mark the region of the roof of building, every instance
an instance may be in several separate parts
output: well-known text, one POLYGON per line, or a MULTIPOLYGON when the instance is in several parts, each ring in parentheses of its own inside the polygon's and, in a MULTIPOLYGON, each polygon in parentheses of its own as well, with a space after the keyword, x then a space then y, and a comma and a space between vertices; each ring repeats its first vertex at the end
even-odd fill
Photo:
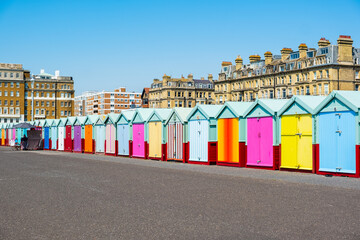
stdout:
POLYGON ((219 111, 216 116, 217 119, 220 116, 224 109, 229 108, 234 115, 239 118, 239 117, 243 117, 246 112, 253 103, 251 102, 226 102, 223 106, 219 111))
POLYGON ((198 111, 200 111, 207 119, 214 118, 215 118, 217 114, 222 107, 222 105, 204 105, 200 104, 195 106, 188 116, 187 120, 189 120, 192 116, 192 115, 198 111))
POLYGON ((355 112, 358 112, 360 108, 360 92, 358 91, 337 91, 339 90, 331 92, 331 93, 317 106, 314 112, 314 114, 318 114, 333 98, 337 98, 352 110, 355 112))
POLYGON ((316 108, 325 98, 325 96, 310 96, 298 95, 294 95, 280 110, 278 113, 278 115, 282 115, 287 109, 295 103, 297 103, 301 106, 307 111, 311 114, 314 114, 314 112, 316 108))
POLYGON ((132 119, 133 122, 137 114, 138 115, 139 115, 142 121, 144 121, 144 122, 148 120, 148 119, 152 113, 154 109, 142 108, 137 108, 135 113, 132 119))
POLYGON ((276 115, 280 110, 288 101, 289 100, 283 99, 258 99, 248 108, 249 109, 245 111, 244 116, 247 116, 255 107, 259 105, 263 107, 265 109, 272 115, 276 115))
POLYGON ((121 114, 112 113, 108 113, 110 114, 106 115, 106 117, 104 121, 104 123, 106 123, 110 120, 114 125, 116 123, 121 114))
POLYGON ((152 116, 156 116, 159 120, 164 121, 166 121, 171 113, 172 110, 170 109, 154 109, 154 110, 148 118, 147 121, 151 120, 154 117, 152 116))
POLYGON ((173 108, 168 118, 165 123, 165 124, 169 124, 168 123, 171 119, 174 114, 178 117, 181 123, 183 124, 188 121, 187 120, 188 115, 191 113, 192 109, 193 108, 188 108, 177 107, 173 108))
POLYGON ((135 109, 130 109, 126 110, 122 110, 120 114, 119 113, 117 120, 116 118, 116 122, 118 122, 122 116, 127 120, 125 121, 129 121, 127 122, 131 121, 135 113, 135 109))

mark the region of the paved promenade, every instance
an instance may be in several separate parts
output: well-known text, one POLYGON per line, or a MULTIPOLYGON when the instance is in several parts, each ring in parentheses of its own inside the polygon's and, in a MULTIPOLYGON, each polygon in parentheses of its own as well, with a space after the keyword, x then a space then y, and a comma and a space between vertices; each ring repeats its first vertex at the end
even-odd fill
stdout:
POLYGON ((33 152, 18 152, 6 147, 0 147, 0 239, 360 239, 360 179, 355 179, 340 177, 327 177, 309 174, 212 166, 203 166, 94 155, 43 151, 33 152))

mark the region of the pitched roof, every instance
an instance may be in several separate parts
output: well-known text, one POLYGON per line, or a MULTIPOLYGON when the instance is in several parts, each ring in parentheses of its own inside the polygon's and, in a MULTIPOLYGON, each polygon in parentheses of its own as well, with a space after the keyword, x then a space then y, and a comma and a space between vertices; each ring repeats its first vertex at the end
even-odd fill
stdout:
POLYGON ((140 108, 136 109, 136 114, 135 113, 132 120, 134 120, 134 119, 136 115, 137 113, 145 123, 145 120, 146 122, 154 110, 152 109, 143 108, 140 108))
POLYGON ((171 118, 173 115, 174 114, 179 118, 182 124, 185 124, 183 123, 187 122, 187 118, 191 112, 192 110, 192 108, 188 108, 176 107, 174 108, 173 108, 170 114, 165 123, 166 125, 171 119, 171 118))
POLYGON ((245 113, 253 103, 251 102, 226 102, 222 108, 219 111, 216 116, 216 118, 218 118, 224 109, 227 108, 231 109, 231 110, 237 117, 241 117, 244 116, 245 113))
POLYGON ((106 122, 110 119, 113 124, 114 122, 114 125, 117 121, 120 115, 120 114, 111 113, 107 115, 104 121, 105 122, 106 122))
POLYGON ((289 101, 285 99, 257 99, 248 109, 244 114, 244 116, 246 116, 258 105, 259 105, 266 109, 270 114, 274 115, 279 112, 282 107, 289 101))
POLYGON ((316 108, 314 112, 314 114, 316 114, 320 112, 333 98, 337 98, 345 104, 355 112, 358 112, 360 108, 360 92, 358 91, 342 91, 336 90, 338 91, 332 91, 316 108))
POLYGON ((301 106, 307 111, 311 114, 314 114, 314 111, 319 104, 325 99, 325 96, 308 96, 298 95, 294 95, 280 110, 278 113, 278 115, 282 115, 290 106, 296 102, 297 103, 301 106))
POLYGON ((204 114, 206 118, 210 119, 211 118, 215 118, 217 114, 222 107, 222 105, 203 105, 199 104, 201 105, 196 105, 195 109, 194 107, 193 109, 188 116, 187 120, 197 111, 199 111, 204 114))

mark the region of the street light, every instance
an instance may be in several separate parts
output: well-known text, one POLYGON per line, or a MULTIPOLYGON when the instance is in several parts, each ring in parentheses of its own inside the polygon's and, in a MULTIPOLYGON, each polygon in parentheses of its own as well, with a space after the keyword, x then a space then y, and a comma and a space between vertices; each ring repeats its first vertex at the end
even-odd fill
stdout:
POLYGON ((35 80, 33 76, 31 78, 32 85, 31 83, 32 89, 32 112, 31 110, 32 117, 32 121, 34 121, 34 82, 35 80))

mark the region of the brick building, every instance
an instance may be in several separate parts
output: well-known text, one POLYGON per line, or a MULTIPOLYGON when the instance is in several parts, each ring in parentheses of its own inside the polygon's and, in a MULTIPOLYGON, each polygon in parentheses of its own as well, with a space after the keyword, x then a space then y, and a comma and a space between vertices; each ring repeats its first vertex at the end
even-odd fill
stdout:
POLYGON ((123 87, 116 89, 112 92, 105 91, 99 92, 91 92, 93 93, 86 92, 79 96, 75 97, 75 110, 76 108, 75 116, 84 116, 88 115, 97 114, 101 115, 111 113, 120 113, 121 110, 141 107, 142 102, 141 99, 141 93, 130 92, 126 92, 126 88, 123 87))

